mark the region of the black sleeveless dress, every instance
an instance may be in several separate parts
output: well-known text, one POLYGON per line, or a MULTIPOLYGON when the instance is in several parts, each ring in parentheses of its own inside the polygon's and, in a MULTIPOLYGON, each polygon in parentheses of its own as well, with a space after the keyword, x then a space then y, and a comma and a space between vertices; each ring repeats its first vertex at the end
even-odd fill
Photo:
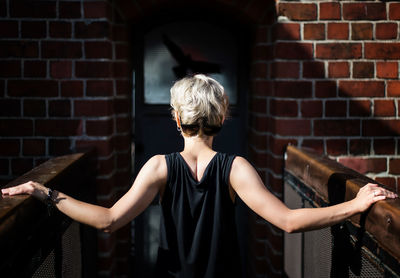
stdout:
POLYGON ((165 191, 161 202, 162 212, 160 230, 160 243, 156 268, 156 277, 162 278, 167 277, 197 278, 236 277, 241 277, 241 270, 235 222, 234 205, 229 194, 228 180, 234 156, 218 153, 213 157, 205 170, 201 181, 196 181, 193 177, 189 167, 179 153, 165 155, 168 169, 168 176, 165 191))

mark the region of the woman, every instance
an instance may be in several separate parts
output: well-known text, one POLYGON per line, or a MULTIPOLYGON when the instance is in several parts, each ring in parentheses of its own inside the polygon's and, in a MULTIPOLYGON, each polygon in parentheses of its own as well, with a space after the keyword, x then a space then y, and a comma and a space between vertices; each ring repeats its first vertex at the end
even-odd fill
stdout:
POLYGON ((79 201, 59 192, 53 191, 36 182, 30 182, 14 187, 1 190, 3 195, 29 194, 41 200, 52 202, 60 211, 77 221, 97 228, 107 232, 112 232, 131 221, 143 211, 159 193, 162 212, 160 244, 157 268, 157 277, 238 277, 240 272, 238 260, 234 218, 234 204, 236 194, 255 212, 274 225, 289 233, 317 229, 332 225, 363 211, 375 202, 389 198, 395 198, 397 195, 373 184, 368 184, 361 188, 355 199, 331 207, 290 210, 266 188, 254 168, 243 158, 215 152, 212 148, 213 139, 220 129, 225 119, 228 107, 228 100, 223 88, 217 81, 204 75, 197 75, 177 81, 171 89, 171 97, 172 115, 184 139, 184 150, 179 153, 154 156, 143 166, 129 191, 109 209, 79 201))

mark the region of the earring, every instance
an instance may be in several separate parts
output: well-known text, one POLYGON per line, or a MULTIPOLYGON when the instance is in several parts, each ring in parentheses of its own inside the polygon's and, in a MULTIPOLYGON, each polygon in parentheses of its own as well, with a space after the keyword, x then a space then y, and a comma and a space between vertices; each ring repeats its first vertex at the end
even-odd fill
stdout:
POLYGON ((180 132, 181 132, 181 129, 178 125, 177 127, 177 131, 180 132))

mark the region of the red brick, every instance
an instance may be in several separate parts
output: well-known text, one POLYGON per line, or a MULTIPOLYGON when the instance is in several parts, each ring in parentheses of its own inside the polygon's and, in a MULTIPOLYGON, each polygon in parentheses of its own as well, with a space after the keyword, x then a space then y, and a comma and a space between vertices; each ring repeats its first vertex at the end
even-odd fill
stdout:
POLYGON ((70 140, 66 139, 50 139, 49 142, 49 155, 54 156, 64 155, 70 153, 71 151, 70 146, 71 148, 71 144, 70 140))
POLYGON ((396 178, 392 177, 374 177, 375 181, 381 184, 385 185, 386 188, 392 190, 392 191, 396 192, 396 178))
POLYGON ((319 23, 315 24, 304 24, 304 33, 303 35, 305 40, 324 40, 325 38, 325 24, 319 23))
POLYGON ((109 100, 76 100, 74 103, 74 116, 86 116, 90 117, 103 116, 108 116, 113 114, 114 113, 113 108, 113 102, 109 100))
POLYGON ((387 96, 392 97, 399 97, 400 95, 400 81, 388 81, 387 86, 387 96))
POLYGON ((132 138, 130 134, 125 134, 121 135, 116 135, 115 138, 115 150, 120 152, 123 151, 130 150, 132 139, 132 138))
POLYGON ((112 9, 109 4, 109 3, 102 1, 95 1, 93 2, 89 2, 83 3, 84 7, 83 6, 84 16, 86 18, 96 18, 94 19, 101 18, 106 18, 111 19, 112 17, 112 12, 111 14, 112 9))
POLYGON ((269 45, 257 45, 253 47, 252 52, 252 56, 253 60, 258 61, 270 60, 272 56, 272 47, 269 45))
POLYGON ((114 130, 114 121, 113 119, 110 119, 106 120, 87 120, 86 123, 86 132, 88 136, 108 136, 113 134, 114 130))
POLYGON ((380 116, 385 117, 396 116, 396 109, 395 104, 393 100, 386 99, 382 100, 376 99, 374 101, 374 116, 380 116))
POLYGON ((59 5, 59 17, 62 18, 81 18, 81 2, 60 2, 59 5))
POLYGON ((314 120, 314 135, 317 136, 357 136, 361 135, 360 132, 360 120, 346 120, 338 119, 336 120, 314 120))
POLYGON ((390 3, 389 10, 389 19, 392 20, 400 20, 400 3, 390 3))
POLYGON ((77 140, 76 142, 76 146, 80 148, 95 147, 99 156, 107 157, 108 156, 114 151, 114 144, 113 139, 108 139, 110 140, 77 140))
POLYGON ((302 118, 307 117, 321 117, 322 115, 322 101, 318 100, 304 100, 302 101, 301 102, 301 116, 302 118))
MULTIPOLYGON (((131 158, 131 154, 129 153, 121 153, 117 155, 117 167, 119 170, 122 169, 126 169, 130 166, 131 158)), ((129 178, 128 176, 127 181, 129 178)))
POLYGON ((18 21, 4 20, 5 21, 0 21, 0 37, 3 38, 15 38, 19 36, 18 31, 18 21))
POLYGON ((346 155, 347 153, 347 140, 345 139, 333 139, 331 140, 327 140, 326 143, 327 154, 330 155, 346 155))
POLYGON ((267 78, 268 72, 268 64, 264 62, 260 62, 251 65, 252 69, 251 70, 251 76, 255 77, 256 78, 267 78))
POLYGON ((116 122, 116 132, 124 133, 131 129, 132 123, 131 118, 124 116, 120 117, 117 117, 116 122))
POLYGON ((10 13, 11 17, 16 17, 37 18, 56 18, 56 2, 38 1, 12 1, 8 4, 10 4, 10 13))
POLYGON ((32 120, 20 119, 2 119, 0 122, 0 136, 32 136, 33 134, 33 122, 32 120))
POLYGON ((23 104, 23 115, 26 117, 41 117, 46 116, 46 103, 44 100, 38 99, 24 99, 23 104))
POLYGON ((89 96, 112 96, 114 92, 113 82, 111 81, 105 81, 107 80, 101 81, 96 80, 94 81, 88 80, 87 82, 86 95, 89 96))
POLYGON ((277 40, 300 40, 300 24, 296 23, 278 23, 273 26, 272 33, 272 38, 274 41, 277 40))
POLYGON ((347 23, 328 23, 328 36, 327 34, 328 39, 334 39, 343 40, 347 40, 349 37, 349 24, 347 23))
POLYGON ((88 41, 90 42, 85 42, 85 56, 90 59, 93 58, 112 58, 112 46, 110 42, 108 41, 103 41, 99 42, 95 41, 88 41))
POLYGON ((38 47, 38 43, 33 41, 24 41, 22 40, 18 41, 14 41, 2 40, 4 41, 0 41, 0 58, 10 58, 14 57, 19 58, 34 58, 38 57, 38 52, 39 54, 38 47))
POLYGON ((332 78, 349 77, 350 74, 349 69, 349 63, 347 62, 329 62, 328 67, 328 77, 332 78))
POLYGON ((113 156, 111 156, 105 159, 99 159, 97 165, 97 171, 103 175, 110 175, 115 169, 115 157, 113 156))
POLYGON ((389 23, 385 22, 387 23, 378 23, 376 24, 375 35, 376 39, 396 39, 398 34, 398 24, 396 23, 389 23))
POLYGON ((46 143, 44 139, 24 139, 23 142, 23 155, 28 156, 44 156, 46 153, 46 143))
POLYGON ((114 101, 114 113, 117 114, 126 114, 130 113, 130 104, 128 100, 129 99, 125 99, 117 98, 114 101))
POLYGON ((346 117, 347 109, 347 103, 346 101, 338 100, 329 100, 325 102, 325 116, 328 117, 346 117))
POLYGON ((278 138, 273 136, 269 136, 268 139, 268 143, 270 151, 274 154, 278 155, 282 155, 284 152, 288 144, 296 145, 297 144, 297 140, 295 139, 288 139, 278 138))
POLYGON ((321 43, 316 45, 316 58, 331 59, 356 59, 361 58, 362 52, 361 44, 359 43, 321 43))
POLYGON ((336 20, 341 19, 341 10, 340 3, 336 2, 322 2, 320 3, 319 18, 322 20, 336 20))
POLYGON ((300 66, 298 62, 273 62, 271 65, 271 77, 276 78, 298 78, 299 76, 300 66))
POLYGON ((54 61, 56 62, 51 62, 50 67, 50 73, 52 78, 60 79, 63 78, 70 78, 72 75, 72 62, 70 61, 54 61))
POLYGON ((71 38, 72 33, 72 26, 70 22, 62 21, 55 21, 49 23, 49 31, 50 37, 55 38, 71 38))
POLYGON ((20 77, 21 75, 21 61, 9 60, 2 60, 4 61, 0 61, 0 77, 20 77))
POLYGON ((398 62, 378 62, 376 63, 377 71, 377 77, 382 78, 397 78, 398 76, 398 62))
POLYGON ((274 83, 274 96, 281 97, 302 98, 304 98, 311 97, 312 93, 312 83, 307 81, 281 81, 283 82, 278 81, 274 83))
POLYGON ((400 120, 363 120, 363 131, 362 135, 365 136, 375 136, 379 137, 386 136, 399 136, 400 134, 400 120))
POLYGON ((131 71, 130 64, 126 61, 122 61, 124 62, 114 62, 112 65, 112 67, 113 77, 119 78, 118 77, 130 78, 131 71))
POLYGON ((43 41, 42 44, 42 57, 47 58, 81 58, 82 56, 82 51, 81 42, 61 41, 43 41))
POLYGON ((380 155, 391 155, 395 154, 395 140, 393 139, 379 139, 375 138, 373 143, 373 147, 375 154, 380 155))
POLYGON ((320 154, 323 154, 324 152, 324 144, 323 140, 313 139, 304 139, 301 145, 301 147, 306 148, 310 148, 314 150, 316 152, 320 154))
POLYGON ((372 62, 353 62, 353 78, 373 78, 374 76, 374 63, 372 62))
POLYGON ((365 58, 370 59, 400 59, 400 43, 386 42, 388 43, 365 43, 365 58))
POLYGON ((56 81, 50 80, 10 80, 8 83, 8 93, 10 96, 19 97, 23 96, 30 97, 53 97, 58 95, 58 85, 56 81))
POLYGON ((272 125, 272 130, 273 130, 275 134, 285 136, 306 136, 311 134, 311 124, 310 120, 298 119, 273 119, 271 123, 272 125))
POLYGON ((0 152, 2 156, 2 157, 7 156, 20 156, 20 140, 18 139, 0 139, 0 152))
POLYGON ((271 114, 271 115, 275 116, 286 117, 297 117, 298 113, 298 105, 296 101, 290 100, 283 100, 271 99, 269 103, 269 110, 271 114))
POLYGON ((45 119, 47 120, 35 120, 35 135, 40 136, 76 136, 82 134, 82 121, 80 120, 62 119, 64 120, 45 119))
POLYGON ((25 60, 24 63, 24 77, 46 77, 47 75, 47 63, 46 61, 32 60, 25 60))
POLYGON ((75 67, 75 73, 77 77, 111 77, 111 66, 110 62, 76 62, 75 67))
POLYGON ((343 19, 348 20, 386 20, 386 3, 343 3, 343 19))
POLYGON ((31 158, 17 158, 11 160, 11 166, 12 174, 18 176, 24 174, 32 169, 34 165, 33 164, 33 159, 31 158))
POLYGON ((66 97, 79 97, 83 96, 83 82, 81 81, 69 80, 67 81, 62 81, 61 84, 61 96, 66 97))
POLYGON ((105 21, 94 21, 92 22, 76 22, 75 25, 75 37, 78 38, 107 38, 109 37, 111 32, 111 28, 109 23, 105 21))
POLYGON ((114 41, 122 41, 126 42, 129 41, 129 35, 127 29, 125 25, 113 25, 112 30, 112 37, 114 41))
POLYGON ((252 116, 250 119, 251 126, 254 127, 255 130, 259 132, 266 132, 269 130, 270 126, 268 120, 270 118, 263 116, 252 116))
POLYGON ((370 154, 371 145, 371 141, 367 139, 351 139, 350 141, 349 152, 350 150, 350 155, 365 155, 370 154))
POLYGON ((278 15, 286 16, 287 17, 292 20, 306 21, 309 20, 316 20, 317 18, 317 5, 313 3, 278 3, 278 15))
POLYGON ((367 158, 353 157, 349 157, 347 158, 339 158, 339 163, 343 164, 343 165, 356 171, 363 174, 372 173, 378 173, 383 172, 387 170, 387 163, 386 158, 367 158))
POLYGON ((353 23, 351 24, 352 32, 352 36, 351 36, 353 40, 371 40, 373 37, 373 25, 370 23, 353 23))
POLYGON ((116 59, 126 59, 126 60, 130 59, 131 55, 131 49, 128 44, 122 43, 115 43, 115 55, 116 59))
POLYGON ((306 78, 324 78, 325 76, 325 66, 324 62, 314 61, 310 62, 303 62, 303 77, 306 78))
POLYGON ((49 100, 48 109, 49 116, 60 117, 70 117, 71 115, 71 101, 62 99, 62 100, 56 99, 58 100, 49 100))
POLYGON ((313 57, 313 47, 312 43, 276 43, 274 47, 275 47, 275 57, 277 58, 288 59, 293 59, 297 60, 302 59, 312 59, 313 57))
POLYGON ((21 34, 23 38, 43 38, 47 36, 47 31, 46 22, 44 21, 24 21, 22 22, 21 23, 21 34))
POLYGON ((249 133, 249 145, 254 148, 259 149, 266 149, 267 147, 267 137, 266 135, 258 134, 255 132, 251 130, 249 133))
POLYGON ((266 99, 257 98, 253 98, 251 99, 250 100, 250 105, 249 107, 251 112, 262 113, 266 113, 267 111, 267 103, 266 99))
POLYGON ((392 174, 400 174, 400 159, 397 159, 393 158, 389 160, 389 173, 392 174))
POLYGON ((21 101, 18 99, 12 99, 0 98, 0 117, 17 117, 21 116, 21 101))
POLYGON ((317 81, 315 85, 315 91, 316 97, 321 98, 337 97, 337 86, 336 81, 317 81))
POLYGON ((251 83, 251 89, 253 93, 254 96, 267 96, 272 94, 273 87, 272 86, 272 82, 261 80, 256 80, 251 83))
POLYGON ((348 96, 353 97, 384 97, 385 94, 384 89, 384 81, 339 81, 339 95, 344 97, 348 96))
POLYGON ((371 116, 371 101, 369 100, 350 100, 349 105, 349 112, 350 116, 356 116, 367 117, 371 116))

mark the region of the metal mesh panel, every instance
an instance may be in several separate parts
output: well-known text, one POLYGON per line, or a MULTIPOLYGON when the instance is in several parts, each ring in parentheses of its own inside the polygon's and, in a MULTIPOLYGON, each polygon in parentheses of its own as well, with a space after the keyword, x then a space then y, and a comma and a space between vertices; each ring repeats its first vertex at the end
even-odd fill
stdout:
POLYGON ((362 249, 362 261, 361 259, 362 266, 360 276, 358 276, 354 274, 350 270, 349 277, 350 278, 362 277, 369 278, 377 278, 384 277, 383 271, 381 270, 374 264, 369 260, 367 259, 368 255, 365 251, 365 250, 362 249))
MULTIPOLYGON (((320 230, 312 231, 304 233, 304 277, 314 278, 319 278, 330 277, 331 259, 332 238, 330 228, 325 228, 320 230)), ((312 206, 307 202, 305 202, 305 207, 311 208, 312 206)))
POLYGON ((82 273, 81 256, 80 233, 79 224, 76 222, 72 222, 70 226, 66 230, 63 234, 61 240, 61 250, 57 249, 58 248, 53 249, 32 276, 34 278, 50 278, 59 277, 56 272, 56 260, 57 256, 61 256, 62 261, 61 272, 61 277, 66 278, 80 278, 82 273))

